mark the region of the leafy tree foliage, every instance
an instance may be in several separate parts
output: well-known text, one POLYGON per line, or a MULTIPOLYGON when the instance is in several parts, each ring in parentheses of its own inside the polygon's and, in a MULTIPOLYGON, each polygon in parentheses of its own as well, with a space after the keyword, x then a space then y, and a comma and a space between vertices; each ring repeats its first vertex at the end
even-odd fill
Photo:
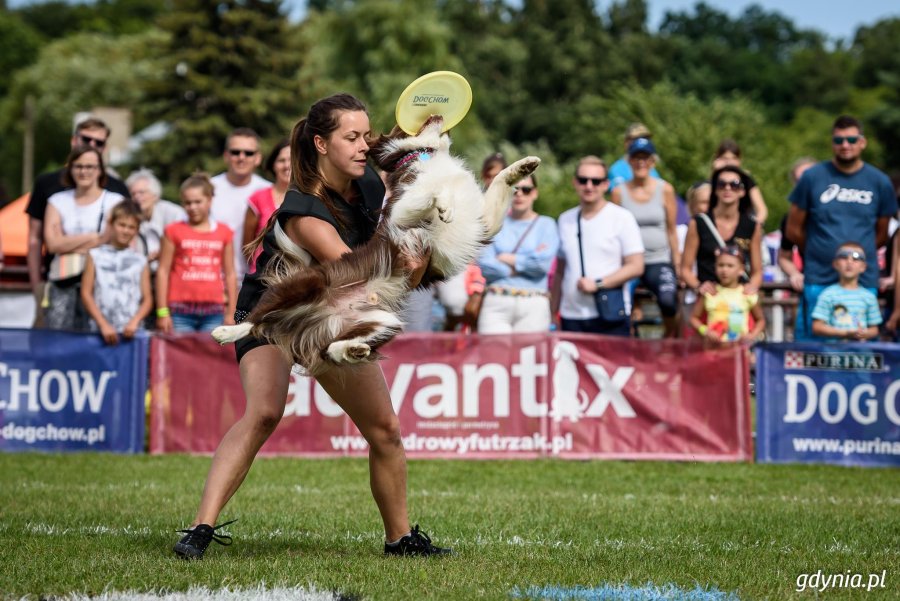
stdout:
POLYGON ((158 72, 154 49, 166 43, 167 37, 156 29, 140 34, 114 37, 100 34, 79 33, 47 44, 36 63, 16 72, 9 93, 0 103, 0 136, 5 141, 0 146, 0 177, 10 191, 16 192, 21 189, 20 185, 24 106, 26 95, 35 98, 35 172, 39 173, 59 165, 68 153, 74 115, 97 106, 140 106, 143 98, 143 84, 158 72))
POLYGON ((195 170, 220 171, 224 137, 235 127, 252 127, 264 138, 275 139, 287 135, 297 110, 292 98, 299 92, 292 78, 299 58, 286 50, 287 23, 279 0, 181 0, 177 9, 161 18, 160 25, 169 35, 169 43, 162 52, 162 76, 148 82, 144 113, 147 119, 165 122, 172 129, 165 138, 148 144, 140 156, 145 164, 156 166, 169 182, 175 184, 195 170))

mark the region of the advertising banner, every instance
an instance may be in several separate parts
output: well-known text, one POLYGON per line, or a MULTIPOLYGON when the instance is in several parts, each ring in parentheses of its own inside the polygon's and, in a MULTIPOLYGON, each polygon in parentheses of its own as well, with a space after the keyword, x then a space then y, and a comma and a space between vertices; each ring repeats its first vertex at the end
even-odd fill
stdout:
POLYGON ((143 451, 148 352, 148 340, 145 333, 115 346, 106 345, 99 335, 31 329, 0 329, 0 451, 108 451, 124 453, 138 453, 143 451))
MULTIPOLYGON (((468 336, 452 334, 402 334, 382 350, 387 359, 381 363, 402 428, 404 445, 410 457, 476 458, 527 458, 531 457, 661 459, 700 461, 744 461, 752 459, 749 412, 747 356, 744 346, 705 351, 698 342, 633 340, 578 334, 524 334, 508 336, 468 336)), ((152 408, 150 452, 212 453, 228 428, 243 414, 244 400, 232 346, 220 347, 206 336, 154 337, 151 355, 152 408)), ((317 456, 365 456, 368 447, 350 420, 315 380, 293 374, 283 420, 261 453, 317 456)))
POLYGON ((757 459, 761 462, 785 463, 789 462, 822 463, 863 466, 900 466, 900 405, 897 398, 900 387, 900 346, 893 344, 871 343, 841 344, 783 343, 757 346, 757 459))

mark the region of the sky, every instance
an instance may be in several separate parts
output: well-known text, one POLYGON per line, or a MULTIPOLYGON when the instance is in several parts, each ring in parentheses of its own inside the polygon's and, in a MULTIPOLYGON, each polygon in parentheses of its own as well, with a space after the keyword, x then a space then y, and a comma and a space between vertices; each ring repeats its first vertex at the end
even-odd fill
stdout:
MULTIPOLYGON (((802 29, 815 29, 827 34, 833 41, 844 39, 850 42, 858 26, 873 24, 882 18, 893 17, 900 17, 900 3, 895 0, 844 0, 840 2, 832 0, 706 0, 706 3, 735 17, 742 13, 745 8, 753 3, 760 4, 766 11, 778 11, 793 21, 796 26, 802 29)), ((656 31, 666 11, 688 11, 696 4, 698 0, 649 0, 650 11, 649 26, 656 31)), ((284 0, 294 18, 301 18, 305 10, 306 0, 284 0)), ((12 8, 41 0, 7 0, 7 5, 12 8)), ((613 0, 597 0, 600 10, 605 11, 613 0)))

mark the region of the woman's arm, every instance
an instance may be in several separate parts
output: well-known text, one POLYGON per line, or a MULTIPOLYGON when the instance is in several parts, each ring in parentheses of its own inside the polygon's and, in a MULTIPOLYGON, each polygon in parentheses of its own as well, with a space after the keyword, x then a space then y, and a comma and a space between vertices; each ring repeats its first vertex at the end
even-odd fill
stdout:
POLYGON ((749 194, 752 208, 755 214, 755 218, 759 224, 764 225, 768 216, 768 210, 762 194, 758 185, 750 189, 749 194))
POLYGON ((700 282, 697 276, 694 272, 694 265, 697 259, 697 254, 699 247, 699 234, 697 228, 697 221, 692 219, 688 225, 688 230, 685 239, 684 251, 681 257, 681 263, 680 278, 686 287, 692 289, 696 289, 700 286, 700 282))
POLYGON ((291 217, 285 225, 285 232, 294 243, 311 254, 318 262, 322 263, 337 260, 343 255, 352 251, 343 241, 335 228, 329 223, 319 218, 308 216, 291 217))
POLYGON ((749 280, 748 284, 744 286, 745 292, 752 295, 758 291, 763 279, 762 258, 762 226, 756 222, 750 243, 750 267, 749 280))
POLYGON ((237 298, 237 287, 236 274, 234 266, 234 250, 232 241, 230 239, 224 246, 222 259, 223 265, 226 302, 224 312, 224 319, 223 323, 226 325, 233 325, 237 298))
POLYGON ((100 235, 94 232, 74 235, 67 235, 62 231, 61 215, 53 205, 48 205, 46 210, 44 224, 44 242, 48 253, 61 254, 72 252, 84 252, 100 244, 100 235))
POLYGON ((672 263, 676 272, 676 277, 680 277, 681 263, 680 252, 677 233, 677 206, 674 188, 667 182, 662 182, 664 186, 663 189, 663 196, 666 218, 666 231, 672 259, 672 263))

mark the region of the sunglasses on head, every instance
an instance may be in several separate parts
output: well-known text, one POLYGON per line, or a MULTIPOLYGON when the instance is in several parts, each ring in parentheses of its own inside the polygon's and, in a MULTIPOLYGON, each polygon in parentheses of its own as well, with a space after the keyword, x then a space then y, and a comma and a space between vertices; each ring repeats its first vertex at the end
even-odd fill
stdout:
POLYGON ((865 262, 866 258, 864 253, 858 250, 848 249, 840 249, 835 256, 836 259, 851 259, 856 261, 865 262))
POLYGON ((716 181, 716 189, 723 190, 729 188, 732 190, 738 190, 743 189, 744 185, 741 180, 720 180, 722 179, 716 181))
POLYGON ((859 140, 861 136, 833 136, 832 139, 833 144, 839 146, 846 142, 851 145, 855 145, 859 140))
POLYGON ((733 246, 727 246, 723 248, 719 248, 715 250, 715 256, 718 257, 724 255, 735 257, 743 261, 743 253, 739 247, 733 246))
POLYGON ((579 176, 576 176, 576 180, 581 186, 587 185, 588 182, 591 182, 595 187, 600 185, 609 179, 605 177, 601 178, 591 178, 579 176))
POLYGON ((99 149, 104 147, 106 143, 106 139, 101 139, 88 136, 83 134, 79 134, 80 142, 84 145, 88 146, 92 146, 99 149))
POLYGON ((514 192, 521 192, 522 194, 527 195, 534 191, 535 187, 533 186, 528 186, 524 185, 522 186, 514 186, 513 188, 514 192))
POLYGON ((234 149, 228 149, 229 155, 236 157, 240 156, 251 157, 257 154, 258 150, 234 149))

